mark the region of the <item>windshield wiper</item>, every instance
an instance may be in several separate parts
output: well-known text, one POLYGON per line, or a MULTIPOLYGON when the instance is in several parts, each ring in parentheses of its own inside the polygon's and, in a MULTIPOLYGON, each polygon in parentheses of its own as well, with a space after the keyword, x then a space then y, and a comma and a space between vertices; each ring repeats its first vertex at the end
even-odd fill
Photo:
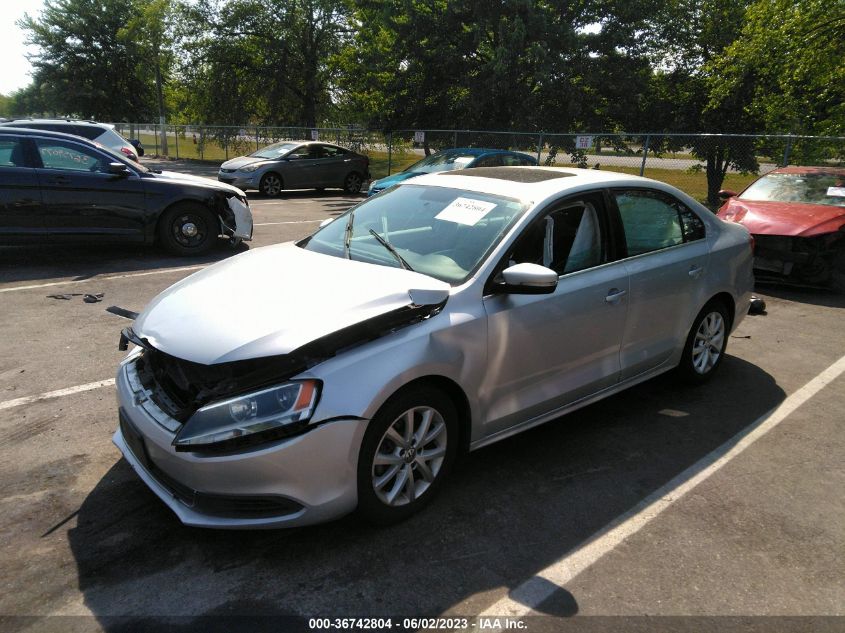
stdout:
POLYGON ((352 260, 351 255, 350 246, 352 235, 353 224, 354 214, 354 210, 350 210, 347 222, 344 235, 344 254, 346 258, 352 260))
POLYGON ((414 272, 413 269, 388 241, 381 236, 373 229, 369 229, 369 233, 393 255, 404 269, 414 272))

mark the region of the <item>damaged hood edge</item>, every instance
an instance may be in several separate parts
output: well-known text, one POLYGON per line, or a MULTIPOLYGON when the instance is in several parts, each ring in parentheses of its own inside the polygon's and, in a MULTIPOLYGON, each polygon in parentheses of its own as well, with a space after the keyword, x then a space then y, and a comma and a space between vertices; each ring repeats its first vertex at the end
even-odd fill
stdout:
MULTIPOLYGON (((171 356, 207 365, 287 354, 333 334, 393 312, 420 306, 441 306, 449 297, 449 284, 412 271, 348 260, 306 251, 290 243, 252 250, 209 267, 184 279, 157 296, 139 316, 132 328, 136 335, 171 356)), ((373 338, 371 331, 363 339, 373 338)))

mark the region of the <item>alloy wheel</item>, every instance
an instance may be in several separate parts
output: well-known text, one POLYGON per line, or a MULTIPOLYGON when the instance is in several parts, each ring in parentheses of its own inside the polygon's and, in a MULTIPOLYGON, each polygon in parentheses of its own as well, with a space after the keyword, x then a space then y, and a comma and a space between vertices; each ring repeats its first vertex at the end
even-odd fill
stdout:
POLYGON ((695 335, 692 351, 692 362, 694 370, 701 375, 709 373, 715 366, 718 361, 723 349, 725 336, 725 320, 719 312, 714 311, 709 313, 703 318, 695 335))
POLYGON ((262 181, 262 192, 269 196, 275 196, 280 193, 282 186, 280 178, 274 174, 266 174, 262 181))
POLYGON ((381 439, 375 453, 372 468, 372 486, 378 498, 387 506, 402 506, 414 501, 424 494, 436 479, 443 465, 447 450, 447 427, 443 417, 436 409, 426 406, 418 406, 408 410, 396 418, 388 427, 381 439))

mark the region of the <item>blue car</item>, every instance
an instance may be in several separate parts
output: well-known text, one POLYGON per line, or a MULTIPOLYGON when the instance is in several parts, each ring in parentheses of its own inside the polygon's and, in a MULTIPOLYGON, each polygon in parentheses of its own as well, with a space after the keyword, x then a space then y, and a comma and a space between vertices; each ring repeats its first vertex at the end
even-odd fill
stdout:
POLYGON ((521 166, 537 166, 537 159, 527 154, 513 151, 483 148, 455 148, 441 151, 426 157, 402 171, 372 182, 366 195, 371 196, 389 187, 416 176, 443 171, 480 167, 521 166))

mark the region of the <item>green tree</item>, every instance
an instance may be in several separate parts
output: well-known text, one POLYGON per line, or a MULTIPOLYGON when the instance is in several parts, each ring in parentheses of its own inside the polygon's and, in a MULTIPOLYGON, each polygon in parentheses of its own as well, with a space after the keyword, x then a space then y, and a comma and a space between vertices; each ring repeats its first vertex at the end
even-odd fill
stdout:
MULTIPOLYGON (((759 120, 746 109, 750 94, 747 85, 740 83, 719 102, 710 101, 711 92, 723 81, 715 62, 740 34, 747 2, 731 0, 672 0, 663 4, 652 20, 646 37, 656 71, 652 79, 652 107, 655 121, 666 131, 731 134, 754 133, 759 130, 759 120)), ((679 140, 666 137, 652 138, 652 149, 658 152, 665 149, 676 150, 688 146, 696 157, 704 161, 707 180, 707 202, 712 205, 718 204, 718 194, 728 170, 735 169, 744 172, 756 172, 758 168, 755 147, 749 140, 727 136, 692 136, 679 140)))
POLYGON ((194 90, 190 108, 204 121, 237 124, 249 122, 271 125, 301 124, 314 126, 331 113, 330 80, 327 60, 340 50, 346 31, 345 7, 340 0, 231 0, 223 5, 205 0, 187 8, 187 19, 182 28, 182 45, 189 55, 182 69, 187 82, 194 90))
POLYGON ((751 98, 744 111, 765 123, 767 130, 774 133, 845 135, 845 0, 757 0, 749 7, 740 37, 729 46, 712 63, 713 75, 720 78, 711 85, 710 107, 717 109, 737 91, 750 88, 751 98))
POLYGON ((131 0, 46 0, 40 19, 27 15, 17 23, 27 34, 27 43, 38 47, 39 51, 30 58, 35 69, 33 81, 46 108, 54 112, 104 120, 144 120, 155 111, 150 85, 136 73, 140 50, 136 43, 120 36, 121 29, 138 16, 138 5, 131 0))
POLYGON ((634 124, 642 115, 640 100, 630 96, 643 94, 649 79, 648 61, 638 49, 639 31, 646 25, 640 15, 649 15, 656 3, 646 0, 627 2, 494 0, 354 0, 351 21, 355 29, 352 41, 336 59, 343 111, 369 124, 385 127, 469 127, 561 130, 634 124), (599 31, 586 27, 599 23, 599 31))
MULTIPOLYGON (((179 10, 172 0, 136 0, 137 12, 118 33, 118 38, 129 47, 134 47, 139 54, 136 58, 135 75, 148 81, 151 73, 155 91, 156 103, 160 122, 164 123, 167 115, 165 104, 165 85, 169 78, 174 64, 174 47, 173 26, 179 10)), ((161 151, 164 156, 168 154, 166 130, 162 129, 161 138, 161 151)))

